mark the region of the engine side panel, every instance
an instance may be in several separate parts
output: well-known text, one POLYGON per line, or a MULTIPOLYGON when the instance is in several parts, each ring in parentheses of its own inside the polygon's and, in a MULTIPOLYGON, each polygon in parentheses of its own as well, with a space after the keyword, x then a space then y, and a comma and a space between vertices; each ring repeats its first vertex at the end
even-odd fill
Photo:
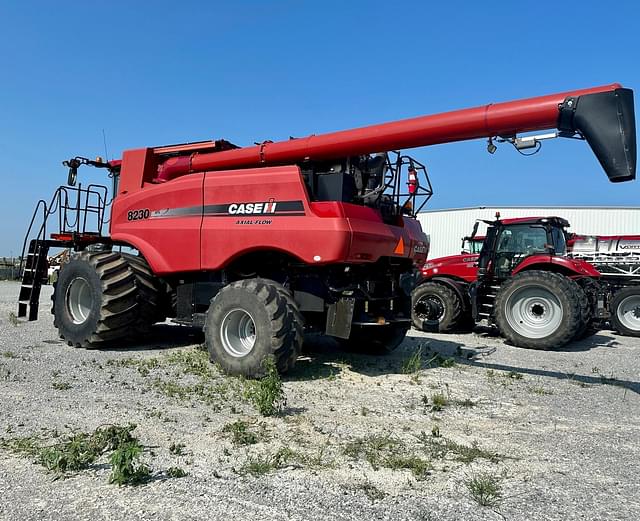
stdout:
POLYGON ((201 268, 200 250, 200 232, 202 221, 202 207, 204 174, 192 174, 164 184, 145 184, 142 189, 128 193, 120 193, 112 204, 111 235, 114 241, 126 243, 139 249, 155 273, 160 275, 169 273, 195 271, 201 268))

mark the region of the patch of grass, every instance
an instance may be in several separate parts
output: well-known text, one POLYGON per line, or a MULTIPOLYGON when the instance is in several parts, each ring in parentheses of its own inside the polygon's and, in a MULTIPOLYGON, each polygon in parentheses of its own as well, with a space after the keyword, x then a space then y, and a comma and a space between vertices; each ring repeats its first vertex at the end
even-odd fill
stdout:
POLYGON ((68 390, 72 388, 72 385, 67 382, 60 382, 56 381, 52 383, 52 388, 58 390, 68 390))
POLYGON ((219 408, 221 400, 226 397, 230 388, 226 383, 220 382, 211 384, 203 383, 199 383, 192 385, 185 385, 173 380, 163 380, 158 378, 153 381, 153 387, 159 392, 167 396, 184 401, 191 399, 197 399, 209 405, 213 405, 219 408))
POLYGON ((214 367, 210 361, 208 352, 198 348, 192 348, 171 353, 167 358, 167 363, 179 366, 184 374, 191 374, 206 379, 214 377, 216 373, 214 367))
POLYGON ((467 399, 457 400, 453 400, 453 402, 456 406, 469 408, 477 406, 477 402, 475 402, 471 399, 469 398, 465 398, 467 399))
POLYGON ((283 387, 282 381, 279 374, 273 357, 269 357, 264 359, 262 363, 266 373, 264 377, 257 381, 246 381, 245 396, 255 407, 262 416, 273 416, 279 414, 286 404, 286 398, 283 387))
POLYGON ((348 456, 355 459, 363 458, 376 470, 382 466, 384 461, 390 454, 394 454, 402 448, 401 442, 387 434, 375 434, 367 437, 357 438, 347 443, 343 448, 343 453, 348 456))
POLYGON ((19 357, 14 352, 10 351, 4 351, 2 354, 3 357, 11 359, 16 359, 19 357))
POLYGON ((431 411, 436 412, 441 411, 449 404, 449 400, 447 396, 442 393, 436 393, 431 396, 431 411))
POLYGON ((513 371, 509 371, 506 375, 507 378, 510 378, 516 380, 520 380, 524 379, 524 375, 515 371, 511 370, 513 371))
POLYGON ((222 432, 230 434, 233 445, 249 445, 258 443, 258 435, 254 432, 250 430, 248 423, 242 420, 238 420, 227 424, 223 427, 222 432))
POLYGON ((472 498, 481 506, 494 506, 498 504, 502 497, 500 478, 489 473, 480 473, 469 478, 465 483, 466 486, 470 493, 472 498))
POLYGON ((383 466, 392 470, 405 469, 410 470, 415 478, 420 481, 426 479, 433 467, 431 463, 415 455, 409 455, 391 454, 384 459, 383 466))
POLYGON ((168 476, 172 478, 181 478, 187 476, 188 474, 186 471, 179 467, 171 467, 166 470, 168 476))
POLYGON ((112 466, 112 471, 109 480, 110 483, 115 483, 120 486, 125 485, 137 485, 147 482, 150 476, 150 469, 145 464, 140 462, 140 458, 143 452, 144 448, 137 439, 132 439, 118 445, 113 452, 109 460, 112 466))
POLYGON ((422 369, 422 346, 420 346, 402 363, 402 371, 404 374, 415 375, 422 369))
POLYGON ((36 458, 36 461, 49 470, 61 474, 80 471, 87 468, 93 464, 101 455, 135 439, 132 435, 132 431, 137 427, 133 424, 125 426, 110 426, 98 428, 92 433, 79 433, 71 435, 61 442, 51 445, 43 445, 43 440, 33 437, 26 437, 3 441, 2 446, 16 453, 36 458))
POLYGON ((0 447, 11 452, 27 456, 35 456, 38 454, 42 442, 41 439, 35 436, 25 436, 23 437, 17 437, 9 439, 4 439, 0 440, 0 447))
POLYGON ((455 461, 469 464, 477 459, 486 459, 494 464, 507 458, 495 452, 486 450, 479 447, 476 441, 469 445, 462 444, 440 436, 428 435, 423 431, 418 438, 422 444, 425 451, 431 459, 444 459, 450 457, 455 461))
POLYGON ((295 454, 292 450, 286 447, 281 447, 276 453, 272 454, 268 453, 263 455, 249 456, 238 472, 242 475, 247 475, 260 476, 278 469, 285 465, 295 454))
POLYGON ((453 367, 457 364, 453 357, 443 357, 440 353, 436 353, 424 364, 428 367, 432 368, 436 367, 449 368, 453 367))
POLYGON ((554 393, 551 391, 546 389, 542 386, 532 386, 528 388, 529 392, 539 395, 551 395, 554 393))
POLYGON ((17 327, 19 324, 20 323, 18 318, 14 312, 9 312, 8 315, 8 319, 11 324, 15 327, 17 327))
POLYGON ((106 365, 109 366, 117 367, 136 368, 142 376, 148 376, 151 370, 159 368, 161 364, 160 358, 134 358, 112 359, 107 360, 106 365))

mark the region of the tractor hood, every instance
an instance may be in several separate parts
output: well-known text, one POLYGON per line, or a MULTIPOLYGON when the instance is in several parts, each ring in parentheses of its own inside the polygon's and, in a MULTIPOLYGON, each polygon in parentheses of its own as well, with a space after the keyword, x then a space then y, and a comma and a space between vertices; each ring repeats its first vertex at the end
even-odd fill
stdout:
POLYGON ((467 278, 470 270, 477 271, 478 254, 461 254, 434 259, 425 263, 421 271, 423 277, 431 277, 445 275, 467 278))

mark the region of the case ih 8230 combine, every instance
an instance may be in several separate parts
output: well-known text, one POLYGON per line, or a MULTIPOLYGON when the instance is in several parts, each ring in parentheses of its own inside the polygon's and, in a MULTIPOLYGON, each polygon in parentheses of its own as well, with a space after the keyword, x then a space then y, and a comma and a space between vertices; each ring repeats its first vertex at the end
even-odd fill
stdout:
POLYGON ((502 219, 498 215, 495 221, 484 221, 488 226, 486 237, 476 237, 479 221, 475 223, 473 234, 463 239, 463 250, 461 254, 431 260, 422 267, 420 279, 413 293, 412 314, 414 326, 429 331, 452 332, 482 321, 497 325, 502 334, 515 345, 534 348, 558 347, 603 327, 607 321, 623 335, 640 336, 640 236, 595 237, 568 233, 569 222, 559 217, 538 217, 502 219))
POLYGON ((59 333, 70 345, 87 347, 120 341, 169 316, 180 323, 202 326, 211 357, 230 373, 260 376, 264 357, 273 356, 281 372, 294 366, 306 327, 368 350, 390 350, 400 344, 411 323, 410 294, 414 269, 425 264, 428 242, 413 214, 430 193, 423 166, 409 157, 388 151, 477 138, 501 138, 521 146, 520 133, 558 128, 554 136, 583 138, 590 145, 612 183, 635 179, 635 136, 632 91, 614 84, 605 86, 409 119, 361 128, 241 148, 223 140, 124 151, 122 159, 105 162, 76 157, 64 163, 69 167, 69 186, 60 187, 49 206, 42 200, 44 224, 29 245, 18 315, 37 318, 39 293, 49 247, 72 248, 76 253, 60 269, 53 296, 53 315, 59 333), (99 185, 75 186, 78 167, 84 164, 106 169, 113 180, 113 201, 107 211, 107 188, 99 185), (48 238, 45 222, 56 211, 59 229, 48 238), (132 248, 137 254, 122 253, 120 247, 132 248), (109 211, 109 233, 102 228, 109 211))

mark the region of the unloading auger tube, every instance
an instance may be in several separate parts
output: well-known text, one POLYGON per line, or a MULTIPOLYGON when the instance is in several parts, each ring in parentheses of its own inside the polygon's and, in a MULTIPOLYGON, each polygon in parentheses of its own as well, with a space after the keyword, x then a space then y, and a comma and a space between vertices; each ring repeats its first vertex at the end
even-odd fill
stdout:
POLYGON ((215 152, 198 152, 163 158, 163 149, 153 149, 158 158, 156 182, 163 182, 188 173, 298 163, 304 161, 315 161, 488 137, 513 137, 520 133, 558 128, 562 136, 576 135, 585 138, 611 181, 620 182, 636 179, 636 142, 633 91, 614 83, 608 85, 548 95, 407 119, 359 128, 275 142, 268 141, 255 146, 240 148, 232 146, 217 147, 215 152))

